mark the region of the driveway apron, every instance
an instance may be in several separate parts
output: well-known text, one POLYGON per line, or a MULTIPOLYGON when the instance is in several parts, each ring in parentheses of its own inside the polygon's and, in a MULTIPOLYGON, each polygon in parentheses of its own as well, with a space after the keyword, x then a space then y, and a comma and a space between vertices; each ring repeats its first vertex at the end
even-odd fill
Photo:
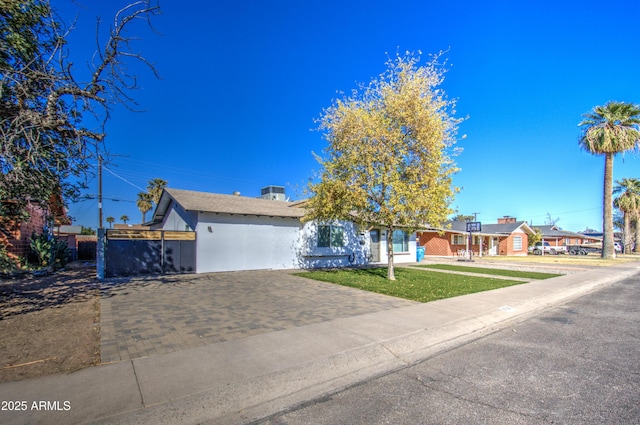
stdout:
POLYGON ((129 279, 111 279, 101 284, 101 363, 108 363, 165 353, 248 337, 253 335, 309 325, 336 319, 410 306, 419 303, 308 279, 283 271, 248 271, 239 272, 165 276, 129 279))

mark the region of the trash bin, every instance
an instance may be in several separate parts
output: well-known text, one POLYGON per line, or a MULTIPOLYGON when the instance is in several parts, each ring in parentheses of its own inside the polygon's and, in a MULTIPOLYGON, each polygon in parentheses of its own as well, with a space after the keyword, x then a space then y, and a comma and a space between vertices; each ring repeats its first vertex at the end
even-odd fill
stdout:
POLYGON ((420 246, 418 246, 416 250, 417 262, 421 262, 424 257, 425 253, 425 248, 420 246))

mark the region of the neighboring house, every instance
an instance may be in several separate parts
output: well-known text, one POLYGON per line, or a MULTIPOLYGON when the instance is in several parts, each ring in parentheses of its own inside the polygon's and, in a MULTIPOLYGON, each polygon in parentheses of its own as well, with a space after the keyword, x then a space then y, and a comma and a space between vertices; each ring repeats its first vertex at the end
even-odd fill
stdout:
POLYGON ((129 224, 117 223, 113 223, 112 229, 116 229, 143 230, 150 230, 149 226, 148 226, 141 224, 129 224))
POLYGON ((482 224, 481 232, 473 232, 471 241, 469 241, 469 234, 466 230, 466 222, 450 221, 441 228, 430 228, 418 232, 418 244, 425 247, 425 255, 444 256, 450 256, 463 255, 463 252, 470 250, 477 256, 486 255, 507 255, 512 256, 527 255, 528 239, 534 232, 525 221, 518 221, 513 217, 506 216, 499 218, 497 224, 482 224))
POLYGON ((56 225, 53 231, 54 236, 60 241, 64 241, 71 252, 71 260, 78 260, 78 236, 80 236, 82 231, 82 226, 68 225, 56 225))
MULTIPOLYGON (((166 188, 163 192, 151 222, 146 223, 153 230, 178 231, 196 231, 196 273, 209 272, 266 269, 290 269, 324 267, 340 267, 352 265, 363 265, 373 262, 386 262, 387 237, 380 229, 361 229, 351 221, 315 222, 302 223, 305 212, 302 202, 291 202, 245 197, 238 194, 230 195, 199 192, 166 188)), ((394 240, 396 251, 394 259, 396 263, 415 262, 416 247, 415 234, 398 231, 394 240)))
POLYGON ((82 226, 74 225, 56 225, 53 231, 54 236, 59 240, 65 241, 71 252, 71 260, 95 261, 96 257, 97 238, 96 235, 82 235, 82 226))
POLYGON ((531 228, 535 231, 536 229, 540 230, 541 235, 544 242, 548 242, 550 246, 560 246, 581 245, 597 243, 601 243, 603 238, 564 230, 555 225, 532 225, 531 228))
MULTIPOLYGON (((71 223, 65 212, 62 200, 60 196, 52 196, 46 204, 42 205, 37 202, 28 202, 25 209, 28 216, 27 220, 20 222, 7 217, 0 217, 0 243, 7 247, 7 252, 15 258, 26 257, 31 253, 30 242, 33 233, 42 234, 45 228, 53 225, 58 226, 71 223)), ((6 206, 10 207, 13 201, 3 201, 6 206)))

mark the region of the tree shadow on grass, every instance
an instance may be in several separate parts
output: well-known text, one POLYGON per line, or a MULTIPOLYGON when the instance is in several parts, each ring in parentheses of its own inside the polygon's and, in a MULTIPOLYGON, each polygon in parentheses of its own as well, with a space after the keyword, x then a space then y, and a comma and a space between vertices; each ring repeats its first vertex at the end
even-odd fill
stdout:
POLYGON ((310 269, 303 270, 294 274, 304 277, 306 272, 319 272, 338 273, 342 272, 351 273, 363 276, 369 276, 377 278, 387 278, 387 266, 373 265, 367 265, 365 266, 343 267, 322 268, 310 269))

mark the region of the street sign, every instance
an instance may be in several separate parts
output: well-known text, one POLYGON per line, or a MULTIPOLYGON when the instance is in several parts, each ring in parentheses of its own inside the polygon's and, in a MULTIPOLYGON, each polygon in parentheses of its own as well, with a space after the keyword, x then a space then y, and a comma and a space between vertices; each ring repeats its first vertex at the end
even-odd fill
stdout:
POLYGON ((466 225, 466 231, 469 232, 480 232, 481 230, 481 222, 467 222, 466 225))

